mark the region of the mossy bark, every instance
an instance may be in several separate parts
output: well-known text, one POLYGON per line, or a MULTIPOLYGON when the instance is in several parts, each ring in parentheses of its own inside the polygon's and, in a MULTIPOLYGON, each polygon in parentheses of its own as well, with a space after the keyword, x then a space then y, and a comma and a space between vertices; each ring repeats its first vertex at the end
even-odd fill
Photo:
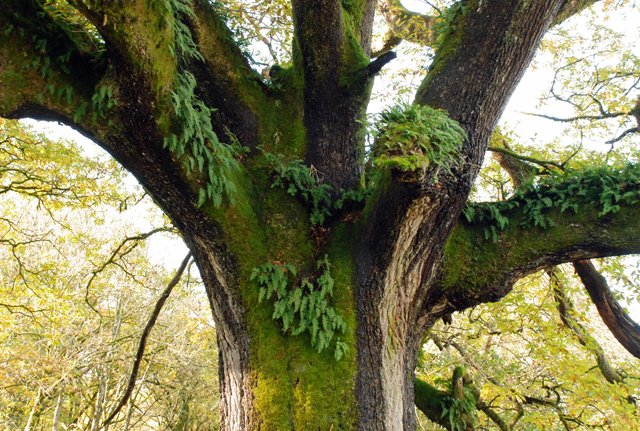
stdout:
MULTIPOLYGON (((249 66, 220 17, 207 0, 179 1, 192 6, 193 14, 174 14, 159 1, 87 2, 70 1, 97 31, 106 48, 101 52, 85 52, 65 31, 64 24, 48 16, 39 0, 1 2, 0 26, 14 30, 0 32, 0 115, 8 118, 31 117, 61 121, 79 130, 108 151, 135 176, 177 226, 198 263, 216 323, 220 357, 222 428, 226 430, 415 430, 414 371, 423 332, 444 314, 503 296, 517 278, 545 264, 634 250, 623 234, 612 235, 613 227, 595 239, 585 232, 602 222, 594 213, 581 216, 582 234, 560 224, 545 244, 513 229, 503 232, 498 243, 483 241, 482 229, 459 222, 459 216, 481 164, 493 128, 547 28, 564 2, 559 0, 464 1, 465 10, 456 18, 458 26, 444 39, 433 66, 417 94, 416 103, 447 109, 449 117, 459 122, 469 137, 450 170, 430 165, 418 181, 404 182, 392 168, 384 171, 367 203, 333 211, 322 226, 311 226, 309 204, 273 186, 274 172, 263 151, 303 159, 336 197, 342 189, 355 189, 362 183, 364 144, 357 134, 377 67, 369 67, 373 0, 293 1, 294 41, 293 66, 271 71, 275 88, 266 84, 249 66), (331 302, 348 326, 341 338, 350 350, 337 362, 330 348, 318 354, 311 346, 309 333, 292 336, 273 316, 271 301, 258 302, 259 285, 251 279, 252 269, 271 261, 295 265, 301 277, 311 274, 326 254, 336 286, 331 302), (207 181, 205 173, 183 167, 191 148, 180 154, 164 147, 165 138, 185 128, 172 103, 181 79, 187 72, 197 80, 193 96, 211 111, 211 127, 221 141, 233 140, 250 150, 234 157, 240 168, 226 172, 236 191, 217 207, 211 199, 199 203, 199 189, 207 181), (37 38, 47 38, 51 57, 59 47, 71 47, 68 63, 51 62, 51 74, 23 68, 39 57, 37 38), (102 115, 76 115, 83 104, 91 107, 95 93, 109 84, 118 103, 102 115), (201 58, 176 50, 176 35, 166 26, 179 19, 195 42, 201 58), (68 85, 74 90, 69 98, 57 96, 57 90, 68 85), (32 23, 33 11, 47 22, 32 23)), ((636 220, 633 207, 616 214, 614 220, 636 220)))

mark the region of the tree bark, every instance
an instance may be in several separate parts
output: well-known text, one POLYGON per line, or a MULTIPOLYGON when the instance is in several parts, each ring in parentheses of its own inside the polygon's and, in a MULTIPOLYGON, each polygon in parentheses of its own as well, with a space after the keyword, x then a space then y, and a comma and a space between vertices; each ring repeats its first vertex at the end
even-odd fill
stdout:
POLYGON ((640 325, 631 319, 616 300, 611 291, 606 280, 596 269, 591 261, 587 260, 580 260, 572 263, 574 267, 604 322, 614 336, 627 351, 636 357, 640 359, 640 325))
MULTIPOLYGON (((559 8, 580 3, 557 0, 466 0, 440 44, 433 63, 416 96, 415 103, 445 110, 468 134, 455 163, 440 167, 433 163, 421 178, 386 169, 366 203, 352 203, 348 209, 331 208, 323 226, 310 223, 313 205, 274 186, 274 166, 264 153, 281 155, 286 162, 302 158, 320 184, 330 186, 333 201, 345 190, 356 190, 363 181, 363 141, 358 135, 374 76, 391 56, 372 64, 369 60, 374 0, 295 0, 292 4, 294 28, 293 65, 286 69, 271 68, 269 86, 252 70, 220 16, 207 0, 195 0, 190 14, 157 4, 190 6, 188 1, 149 2, 141 0, 122 2, 68 2, 95 27, 106 50, 95 52, 85 49, 35 0, 7 0, 0 3, 0 27, 17 29, 0 32, 0 115, 10 118, 31 117, 59 121, 72 126, 103 147, 138 179, 179 229, 201 272, 216 325, 219 350, 222 430, 359 429, 369 431, 414 430, 414 368, 423 333, 442 315, 506 295, 516 280, 533 271, 561 262, 637 250, 639 232, 622 232, 621 225, 637 216, 633 208, 623 208, 609 223, 607 235, 586 233, 603 221, 591 213, 582 218, 583 230, 558 223, 559 237, 531 244, 530 231, 508 229, 498 235, 498 243, 484 241, 483 227, 460 221, 460 214, 483 161, 491 133, 546 30, 557 19, 559 8), (273 315, 273 299, 258 301, 259 288, 251 273, 266 263, 295 266, 298 275, 289 282, 318 278, 318 263, 327 257, 334 282, 331 304, 342 317, 348 329, 338 337, 349 349, 338 362, 329 348, 317 353, 307 332, 293 337, 273 315), (250 151, 233 153, 225 162, 239 166, 225 171, 222 161, 209 170, 188 168, 189 158, 201 150, 194 142, 211 151, 214 132, 220 141, 239 143, 250 151), (171 150, 166 140, 183 134, 194 118, 180 118, 177 106, 185 105, 200 113, 198 128, 212 128, 208 138, 195 134, 180 151, 171 150), (70 53, 71 74, 54 60, 50 73, 29 66, 41 55, 34 41, 46 38, 49 57, 70 53), (118 104, 101 115, 77 115, 82 108, 90 107, 104 86, 111 88, 118 104), (217 201, 201 194, 216 168, 235 189, 217 201), (68 101, 49 93, 51 87, 73 89, 68 101), (185 76, 196 82, 185 97, 185 76)), ((96 419, 100 417, 101 391, 96 400, 96 419)))

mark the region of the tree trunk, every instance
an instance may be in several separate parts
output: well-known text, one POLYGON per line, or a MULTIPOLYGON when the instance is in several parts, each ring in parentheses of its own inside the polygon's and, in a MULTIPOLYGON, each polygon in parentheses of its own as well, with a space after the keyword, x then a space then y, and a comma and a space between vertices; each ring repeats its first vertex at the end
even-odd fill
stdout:
MULTIPOLYGON (((369 62, 374 0, 292 0, 294 36, 291 68, 272 67, 268 85, 251 68, 219 15, 208 0, 152 2, 68 2, 96 28, 106 48, 104 52, 83 52, 38 1, 2 0, 0 8, 0 56, 0 114, 10 118, 27 116, 69 123, 103 147, 140 181, 178 228, 194 256, 207 291, 218 337, 222 430, 315 430, 414 431, 414 371, 423 333, 443 315, 507 295, 517 278, 557 263, 638 250, 637 212, 623 207, 609 223, 606 234, 599 234, 597 211, 581 213, 580 230, 571 224, 570 216, 549 208, 549 217, 563 217, 548 240, 538 240, 538 230, 506 229, 494 244, 485 240, 484 227, 464 222, 459 216, 484 159, 490 135, 542 38, 564 4, 577 10, 594 1, 532 0, 462 0, 443 34, 433 62, 416 95, 415 105, 445 110, 467 135, 453 162, 432 160, 424 169, 404 171, 384 167, 369 199, 322 211, 312 192, 328 186, 333 203, 346 191, 359 191, 362 182, 364 142, 358 136, 374 77, 392 55, 369 62), (328 308, 310 320, 334 334, 326 349, 313 329, 295 335, 282 318, 274 318, 277 295, 260 299, 260 273, 277 273, 276 291, 285 279, 287 295, 299 288, 309 300, 333 282, 333 294, 324 293, 328 308), (63 68, 53 61, 54 77, 27 69, 41 60, 32 43, 43 38, 56 57, 69 58, 63 68), (95 101, 107 86, 118 103, 105 112, 97 110, 95 101), (55 88, 73 88, 67 102, 51 95, 49 79, 57 79, 55 88), (281 171, 299 166, 302 159, 308 170, 296 170, 287 181, 281 171), (216 140, 241 144, 248 152, 235 152, 216 140), (89 105, 95 115, 77 115, 89 105)), ((104 375, 97 398, 92 430, 97 431, 108 377, 104 375)))
POLYGON ((38 390, 33 402, 33 405, 30 412, 27 422, 25 426, 24 431, 31 431, 34 424, 34 420, 37 420, 38 415, 37 415, 40 408, 40 404, 42 396, 42 388, 38 388, 38 390))
POLYGON ((64 393, 61 386, 61 388, 57 398, 56 405, 54 412, 54 414, 52 426, 52 431, 58 431, 60 426, 60 417, 64 400, 64 393))

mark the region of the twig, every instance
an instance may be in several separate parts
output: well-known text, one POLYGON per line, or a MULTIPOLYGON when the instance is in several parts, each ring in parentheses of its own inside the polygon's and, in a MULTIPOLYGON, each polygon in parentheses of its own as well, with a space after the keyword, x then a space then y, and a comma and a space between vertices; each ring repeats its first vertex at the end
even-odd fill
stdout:
POLYGON ((567 118, 562 118, 550 116, 542 114, 532 113, 526 112, 522 112, 523 114, 533 116, 539 117, 551 120, 558 122, 571 122, 585 119, 590 120, 594 120, 614 118, 621 116, 629 115, 629 112, 604 113, 604 115, 586 115, 578 116, 567 118))

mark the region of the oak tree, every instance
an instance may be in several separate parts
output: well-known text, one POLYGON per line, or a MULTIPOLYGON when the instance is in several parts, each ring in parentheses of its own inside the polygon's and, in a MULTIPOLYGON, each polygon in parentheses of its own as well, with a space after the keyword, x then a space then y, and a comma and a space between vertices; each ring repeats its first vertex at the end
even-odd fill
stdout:
MULTIPOLYGON (((437 9, 432 16, 409 13, 395 0, 293 0, 289 3, 212 2, 205 0, 4 0, 0 8, 0 116, 54 120, 72 126, 106 150, 134 176, 175 224, 194 256, 205 285, 216 326, 220 359, 221 425, 223 430, 344 429, 379 430, 416 429, 415 405, 437 417, 463 402, 465 372, 457 369, 449 398, 415 380, 415 369, 424 334, 440 317, 503 298, 523 276, 565 262, 639 252, 637 167, 629 166, 606 170, 572 171, 527 184, 506 201, 465 207, 501 113, 548 30, 597 2, 593 0, 462 0, 437 9), (390 48, 403 38, 435 47, 435 55, 410 106, 398 106, 381 115, 372 126, 377 136, 367 155, 362 124, 375 77, 395 56, 390 48), (250 25, 269 47, 273 60, 290 59, 260 74, 252 68, 243 31, 250 25), (371 43, 376 6, 390 28, 384 47, 374 52, 371 43), (292 28, 288 35, 265 32, 265 24, 292 28), (241 26, 235 18, 239 13, 246 18, 241 26)), ((473 428, 473 418, 463 411, 444 426, 454 429, 473 428)))

